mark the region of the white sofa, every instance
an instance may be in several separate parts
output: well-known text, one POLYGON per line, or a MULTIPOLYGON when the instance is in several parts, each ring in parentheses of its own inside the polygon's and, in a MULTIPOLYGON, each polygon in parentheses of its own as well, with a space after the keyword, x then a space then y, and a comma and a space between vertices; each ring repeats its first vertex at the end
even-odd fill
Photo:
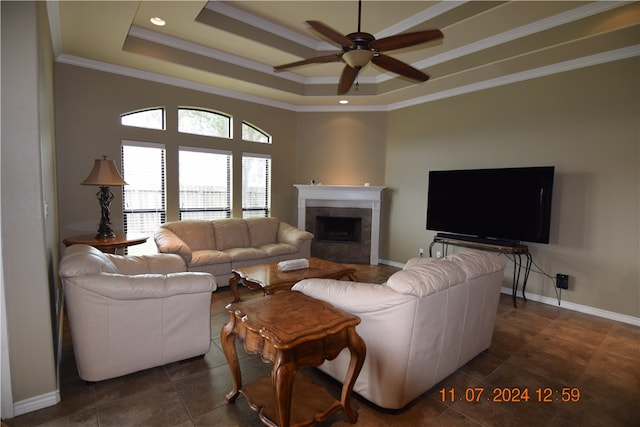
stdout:
POLYGON ((211 345, 210 316, 211 294, 216 288, 215 278, 211 274, 186 272, 186 267, 181 257, 169 254, 158 254, 142 256, 123 256, 106 254, 93 247, 85 245, 74 245, 67 248, 60 263, 59 273, 62 280, 73 347, 80 378, 92 382, 113 378, 134 372, 206 354, 211 345))
POLYGON ((220 286, 227 286, 233 269, 254 265, 310 257, 310 251, 313 234, 299 229, 284 222, 275 217, 256 217, 243 219, 235 218, 212 220, 187 220, 168 222, 162 225, 153 237, 160 253, 172 253, 180 255, 186 263, 189 271, 199 271, 214 274, 220 286))
MULTIPOLYGON (((451 255, 445 258, 417 258, 409 260, 402 271, 395 272, 384 285, 323 279, 306 279, 296 284, 292 289, 330 303, 336 307, 362 318, 356 330, 366 343, 367 353, 363 368, 354 386, 354 391, 380 407, 391 409, 400 409, 425 392, 484 350, 490 347, 506 260, 494 254, 474 251, 451 255)), ((325 362, 320 369, 339 381, 344 378, 349 360, 349 353, 344 351, 335 360, 325 362)))

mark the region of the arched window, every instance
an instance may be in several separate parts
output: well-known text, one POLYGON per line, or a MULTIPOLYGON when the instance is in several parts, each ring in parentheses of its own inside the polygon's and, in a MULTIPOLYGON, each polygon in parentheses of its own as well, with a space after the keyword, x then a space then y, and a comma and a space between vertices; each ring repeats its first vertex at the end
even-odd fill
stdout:
POLYGON ((242 126, 242 140, 247 141, 271 144, 271 136, 262 130, 255 126, 247 122, 243 121, 242 126))
POLYGON ((178 132, 207 136, 231 139, 231 117, 227 115, 217 112, 201 109, 182 107, 178 109, 178 132))
POLYGON ((126 126, 136 127, 160 130, 165 130, 165 108, 151 108, 153 109, 148 109, 131 112, 120 115, 121 125, 126 126))

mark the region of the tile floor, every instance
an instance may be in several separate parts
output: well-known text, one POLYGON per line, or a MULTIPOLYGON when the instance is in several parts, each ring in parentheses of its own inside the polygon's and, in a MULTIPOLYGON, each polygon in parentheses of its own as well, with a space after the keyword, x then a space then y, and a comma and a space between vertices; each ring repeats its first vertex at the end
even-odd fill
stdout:
MULTIPOLYGON (((351 402, 360 415, 357 425, 364 426, 560 426, 640 426, 640 328, 539 303, 519 301, 518 309, 514 309, 510 296, 502 295, 492 347, 481 354, 403 410, 391 412, 375 408, 357 396, 351 402), (448 402, 449 392, 440 394, 442 389, 454 389, 458 397, 467 391, 471 400, 475 389, 484 388, 483 397, 493 397, 493 390, 529 389, 529 402, 501 403, 489 400, 448 402), (581 394, 578 402, 556 400, 561 394, 554 394, 551 403, 540 403, 535 389, 549 388, 560 391, 564 386, 581 394)), ((231 389, 231 377, 220 347, 218 333, 227 317, 224 307, 232 296, 227 287, 214 293, 212 301, 212 347, 204 358, 152 369, 115 379, 88 385, 78 378, 70 341, 65 330, 61 378, 61 401, 58 405, 6 420, 3 424, 11 427, 32 426, 260 426, 258 419, 241 397, 232 405, 225 404, 224 395, 231 389)), ((246 382, 269 373, 270 365, 265 365, 255 356, 246 356, 240 351, 243 378, 246 382)), ((360 281, 382 282, 396 269, 385 266, 359 266, 357 266, 360 281)), ((306 372, 337 395, 339 384, 310 368, 306 372)), ((337 413, 322 426, 351 426, 342 413, 337 413)), ((242 289, 243 299, 260 296, 242 289)))

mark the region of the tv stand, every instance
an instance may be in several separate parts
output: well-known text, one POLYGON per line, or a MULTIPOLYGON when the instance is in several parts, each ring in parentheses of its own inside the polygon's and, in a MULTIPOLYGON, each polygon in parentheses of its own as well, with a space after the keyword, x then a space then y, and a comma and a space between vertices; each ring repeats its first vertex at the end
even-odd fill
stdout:
POLYGON ((522 270, 524 269, 522 291, 522 297, 526 301, 525 291, 533 260, 531 255, 527 246, 516 242, 478 238, 470 236, 461 236, 443 233, 437 233, 429 247, 429 256, 432 257, 432 249, 435 244, 441 244, 443 249, 443 253, 446 257, 449 245, 474 249, 501 253, 512 257, 514 264, 514 268, 512 288, 512 295, 514 307, 517 307, 516 296, 522 270), (522 256, 526 257, 523 264, 522 256))

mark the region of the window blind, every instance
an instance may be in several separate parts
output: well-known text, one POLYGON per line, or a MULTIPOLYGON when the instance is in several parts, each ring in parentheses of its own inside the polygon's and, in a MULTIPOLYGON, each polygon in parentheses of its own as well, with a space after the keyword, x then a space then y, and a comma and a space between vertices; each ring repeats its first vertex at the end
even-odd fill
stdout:
POLYGON ((144 244, 127 248, 127 254, 137 254, 157 252, 152 236, 159 226, 166 221, 165 156, 165 145, 132 141, 123 141, 121 150, 122 160, 122 175, 128 185, 123 186, 123 209, 124 231, 128 233, 138 233, 146 235, 152 238, 144 244))

